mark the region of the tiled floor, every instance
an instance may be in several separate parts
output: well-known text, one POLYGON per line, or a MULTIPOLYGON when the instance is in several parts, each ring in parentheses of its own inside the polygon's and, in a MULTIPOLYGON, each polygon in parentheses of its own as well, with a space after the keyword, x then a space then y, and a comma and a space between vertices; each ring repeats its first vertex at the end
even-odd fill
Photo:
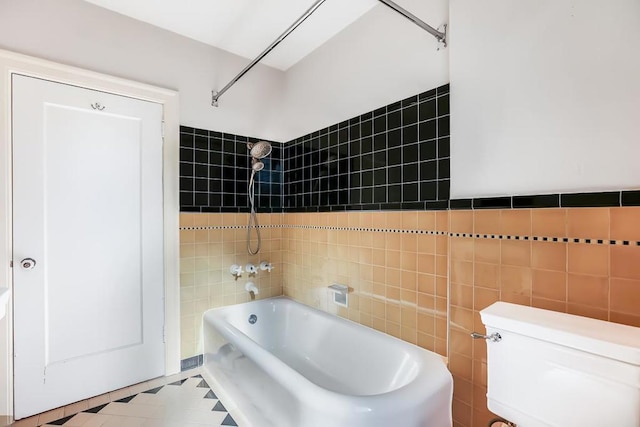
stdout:
POLYGON ((105 395, 51 411, 15 422, 12 426, 17 427, 54 426, 79 427, 183 427, 238 426, 236 422, 216 393, 202 376, 202 372, 196 369, 169 377, 157 379, 113 392, 105 395))

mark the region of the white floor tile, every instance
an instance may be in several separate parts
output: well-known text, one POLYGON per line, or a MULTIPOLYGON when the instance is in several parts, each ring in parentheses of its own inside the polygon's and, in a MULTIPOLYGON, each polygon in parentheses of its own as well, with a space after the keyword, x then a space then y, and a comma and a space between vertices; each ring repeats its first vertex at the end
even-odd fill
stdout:
POLYGON ((88 400, 88 408, 93 408, 110 402, 111 401, 109 393, 105 393, 105 394, 94 397, 88 400))
POLYGON ((39 425, 38 422, 38 415, 22 419, 17 421, 12 424, 12 427, 34 427, 39 425))
POLYGON ((167 383, 168 377, 161 377, 159 378, 158 378, 147 381, 147 383, 150 389, 153 388, 166 385, 167 383))
POLYGON ((146 405, 161 406, 166 404, 166 400, 160 397, 156 394, 140 393, 134 397, 131 401, 131 403, 146 405))
POLYGON ((126 403, 112 402, 100 411, 101 414, 134 417, 149 418, 157 410, 157 406, 153 405, 143 405, 130 402, 131 403, 126 403))
POLYGON ((159 400, 163 401, 166 405, 171 406, 191 407, 197 404, 200 400, 203 400, 205 395, 208 393, 208 389, 201 388, 197 389, 176 389, 172 389, 173 386, 166 386, 167 390, 163 389, 156 395, 159 400))
POLYGON ((83 425, 82 423, 82 427, 102 427, 111 416, 107 415, 97 414, 88 414, 93 416, 87 418, 87 419, 83 425))
POLYGON ((38 416, 38 425, 41 425, 46 424, 50 422, 64 417, 64 408, 58 408, 53 410, 43 413, 38 416))
MULTIPOLYGON (((54 424, 44 424, 54 422, 61 418, 76 414, 62 425, 66 427, 205 427, 220 426, 228 412, 212 411, 213 407, 220 401, 216 398, 204 398, 211 390, 211 382, 195 376, 202 372, 198 370, 193 370, 164 378, 158 378, 110 393, 34 417, 22 423, 25 427, 32 426, 52 427, 54 424), (88 412, 79 412, 93 409, 105 405, 98 413, 88 412), (112 400, 125 398, 135 396, 127 402, 116 402, 112 400), (145 392, 159 387, 162 388, 152 393, 145 392), (180 385, 171 385, 171 383, 184 380, 180 385)), ((218 398, 218 391, 213 390, 218 398)))
POLYGON ((216 425, 214 424, 204 424, 190 423, 182 421, 160 420, 148 420, 140 427, 211 427, 216 425))
POLYGON ((135 417, 117 416, 112 416, 106 420, 102 427, 141 427, 148 419, 135 417))
MULTIPOLYGON (((79 413, 80 412, 89 409, 89 405, 88 407, 89 402, 88 400, 84 400, 64 407, 64 417, 79 413)), ((65 426, 66 427, 67 423, 65 426)))
POLYGON ((81 412, 77 414, 72 418, 64 424, 64 427, 80 427, 85 425, 88 421, 94 417, 95 417, 95 414, 81 412))

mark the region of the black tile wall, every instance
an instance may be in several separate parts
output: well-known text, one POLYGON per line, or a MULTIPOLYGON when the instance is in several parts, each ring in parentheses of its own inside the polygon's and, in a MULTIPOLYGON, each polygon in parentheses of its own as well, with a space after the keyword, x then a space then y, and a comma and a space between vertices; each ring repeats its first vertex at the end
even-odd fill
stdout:
MULTIPOLYGON (((548 194, 450 200, 449 84, 391 104, 296 139, 284 145, 274 142, 272 154, 264 159, 265 168, 257 174, 256 191, 258 212, 300 212, 366 210, 404 210, 487 209, 622 206, 640 206, 640 190, 593 193, 548 194)), ((180 126, 180 209, 184 212, 247 212, 249 208, 247 192, 250 170, 250 157, 246 143, 258 141, 254 138, 180 126)))
MULTIPOLYGON (((250 176, 250 158, 247 143, 259 141, 253 138, 180 126, 180 210, 184 212, 247 212, 249 207, 248 194, 248 183, 250 176)), ((264 169, 256 174, 255 192, 256 196, 256 209, 261 212, 282 212, 282 153, 281 144, 272 142, 273 152, 262 161, 265 165, 264 169)))
POLYGON ((416 95, 312 133, 287 143, 284 148, 284 211, 312 211, 382 209, 428 209, 428 203, 443 202, 432 207, 445 206, 449 196, 450 167, 449 156, 449 84, 436 89, 416 95))
POLYGON ((640 190, 623 190, 621 191, 581 193, 550 194, 517 196, 511 196, 488 198, 460 199, 451 199, 449 202, 449 209, 483 209, 496 208, 500 209, 537 208, 561 208, 598 207, 613 207, 640 206, 640 190))
POLYGON ((560 206, 560 194, 548 194, 546 195, 522 196, 514 196, 512 199, 512 204, 513 208, 551 208, 560 206))
POLYGON ((620 206, 621 202, 621 192, 616 192, 587 193, 565 194, 561 195, 560 202, 562 207, 595 207, 620 206))

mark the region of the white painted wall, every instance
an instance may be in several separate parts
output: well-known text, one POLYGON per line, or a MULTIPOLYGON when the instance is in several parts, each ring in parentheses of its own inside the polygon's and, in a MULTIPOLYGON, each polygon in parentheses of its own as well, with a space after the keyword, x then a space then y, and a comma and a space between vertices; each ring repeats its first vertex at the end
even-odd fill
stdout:
MULTIPOLYGON (((385 6, 380 4, 287 71, 283 95, 283 116, 287 118, 287 127, 284 140, 290 140, 344 120, 449 82, 448 48, 437 51, 437 40, 425 31, 385 6)), ((448 0, 397 0, 398 4, 411 12, 433 27, 438 27, 448 21, 448 0)))
POLYGON ((640 54, 640 3, 636 0, 482 0, 451 0, 450 64, 451 70, 451 198, 629 189, 640 187, 640 54))
POLYGON ((250 62, 246 59, 107 10, 80 0, 1 0, 0 5, 0 47, 9 50, 112 75, 176 90, 180 92, 180 123, 184 125, 276 140, 280 139, 278 108, 283 79, 281 71, 259 64, 221 98, 219 108, 210 107, 211 90, 221 88, 250 62))
MULTIPOLYGON (((1 0, 0 5, 0 48, 14 51, 121 77, 177 90, 180 94, 180 122, 184 125, 285 142, 308 133, 448 82, 448 49, 437 51, 436 39, 381 3, 285 73, 260 64, 250 71, 222 97, 218 109, 210 106, 210 90, 221 88, 250 62, 246 59, 79 0, 1 0)), ((436 28, 448 20, 448 0, 398 0, 399 4, 436 28)), ((287 49, 287 41, 277 48, 287 49)))

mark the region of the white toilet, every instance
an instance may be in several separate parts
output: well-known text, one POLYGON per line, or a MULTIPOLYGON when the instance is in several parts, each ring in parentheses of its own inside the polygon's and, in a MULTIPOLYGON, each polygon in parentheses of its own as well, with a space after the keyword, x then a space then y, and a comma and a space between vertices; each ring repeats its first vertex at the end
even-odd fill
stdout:
POLYGON ((488 409, 519 427, 553 426, 561 427, 640 427, 640 328, 634 327, 503 302, 497 302, 481 311, 480 316, 487 329, 488 359, 488 409))

